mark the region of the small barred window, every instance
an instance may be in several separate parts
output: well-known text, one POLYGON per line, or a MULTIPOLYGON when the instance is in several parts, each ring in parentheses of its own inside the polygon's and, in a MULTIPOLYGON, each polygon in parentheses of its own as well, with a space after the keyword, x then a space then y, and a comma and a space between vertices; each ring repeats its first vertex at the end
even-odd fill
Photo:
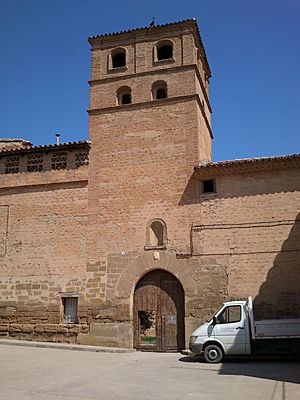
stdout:
POLYGON ((19 173, 19 156, 9 156, 11 157, 7 157, 5 164, 5 174, 8 174, 19 173))
POLYGON ((37 153, 35 154, 29 154, 27 160, 27 171, 30 172, 39 172, 43 170, 43 154, 39 154, 37 153))
POLYGON ((53 170, 57 170, 66 169, 67 167, 67 152, 56 152, 58 153, 53 153, 52 158, 52 168, 53 170))
POLYGON ((76 159, 76 166, 77 168, 81 166, 85 166, 89 164, 89 156, 88 152, 81 152, 83 153, 78 153, 75 155, 76 159))
POLYGON ((78 298, 76 297, 65 297, 61 300, 63 300, 63 313, 64 323, 71 323, 75 324, 78 323, 78 317, 77 313, 78 307, 78 298))

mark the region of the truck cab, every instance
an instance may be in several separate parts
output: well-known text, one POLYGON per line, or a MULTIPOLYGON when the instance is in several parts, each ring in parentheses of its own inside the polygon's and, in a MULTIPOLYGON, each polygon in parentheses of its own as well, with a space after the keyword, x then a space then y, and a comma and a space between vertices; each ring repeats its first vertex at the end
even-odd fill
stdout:
POLYGON ((196 329, 191 335, 189 347, 192 352, 197 355, 203 354, 206 361, 210 363, 217 363, 221 361, 224 355, 244 355, 251 354, 251 330, 249 318, 248 303, 245 301, 231 301, 223 304, 222 306, 209 321, 196 329))

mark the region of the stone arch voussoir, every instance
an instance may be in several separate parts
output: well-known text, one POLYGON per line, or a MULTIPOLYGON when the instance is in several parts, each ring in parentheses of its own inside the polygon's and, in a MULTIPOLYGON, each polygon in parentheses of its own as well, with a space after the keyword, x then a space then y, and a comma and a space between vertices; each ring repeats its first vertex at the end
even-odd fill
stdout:
POLYGON ((116 298, 125 299, 132 299, 136 285, 141 278, 147 273, 155 269, 160 269, 168 271, 178 279, 184 290, 186 297, 192 297, 197 294, 197 284, 190 274, 186 264, 187 260, 184 260, 176 258, 176 254, 166 251, 147 251, 130 262, 121 274, 117 284, 115 294, 116 298))

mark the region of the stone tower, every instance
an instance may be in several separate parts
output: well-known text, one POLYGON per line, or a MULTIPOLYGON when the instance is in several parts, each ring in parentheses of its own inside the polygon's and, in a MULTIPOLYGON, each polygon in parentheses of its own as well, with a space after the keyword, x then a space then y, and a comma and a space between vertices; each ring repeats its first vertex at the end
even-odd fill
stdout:
MULTIPOLYGON (((89 218, 87 235, 88 269, 96 271, 100 267, 97 286, 90 295, 94 305, 102 309, 97 323, 90 328, 94 343, 132 346, 132 327, 137 325, 133 321, 133 295, 138 280, 149 271, 158 268, 154 279, 160 279, 160 270, 169 271, 173 277, 177 267, 184 271, 184 263, 174 262, 168 270, 167 261, 178 253, 190 252, 190 226, 193 200, 199 197, 199 184, 193 176, 194 166, 201 161, 211 160, 211 145, 212 135, 210 121, 211 110, 209 100, 208 85, 210 70, 196 22, 192 19, 181 22, 92 37, 88 40, 92 47, 92 74, 90 84, 89 137, 91 144, 89 178, 89 218), (120 322, 123 334, 117 333, 120 322), (129 278, 127 271, 134 275, 129 278), (155 265, 150 264, 155 259, 155 265)), ((174 346, 181 349, 184 336, 183 322, 180 329, 181 343, 174 346)), ((180 291, 180 283, 173 281, 180 291)), ((139 310, 135 310, 136 320, 139 310)))
POLYGON ((122 32, 96 36, 89 38, 92 49, 92 69, 90 85, 89 136, 92 145, 90 178, 89 183, 91 209, 96 210, 90 221, 93 226, 90 253, 95 260, 102 254, 112 250, 112 245, 115 252, 133 250, 144 245, 144 233, 146 221, 156 215, 162 215, 156 207, 164 209, 176 206, 181 202, 193 172, 193 168, 200 160, 211 160, 211 143, 212 137, 208 85, 210 70, 196 21, 191 19, 185 21, 122 32))

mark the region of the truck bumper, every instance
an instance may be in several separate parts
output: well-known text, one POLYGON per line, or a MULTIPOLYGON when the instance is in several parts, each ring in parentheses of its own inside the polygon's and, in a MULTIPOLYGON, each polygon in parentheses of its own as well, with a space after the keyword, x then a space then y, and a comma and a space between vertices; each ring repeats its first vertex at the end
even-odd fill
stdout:
POLYGON ((193 353, 197 355, 200 355, 202 353, 203 343, 190 343, 189 346, 189 350, 193 353))

